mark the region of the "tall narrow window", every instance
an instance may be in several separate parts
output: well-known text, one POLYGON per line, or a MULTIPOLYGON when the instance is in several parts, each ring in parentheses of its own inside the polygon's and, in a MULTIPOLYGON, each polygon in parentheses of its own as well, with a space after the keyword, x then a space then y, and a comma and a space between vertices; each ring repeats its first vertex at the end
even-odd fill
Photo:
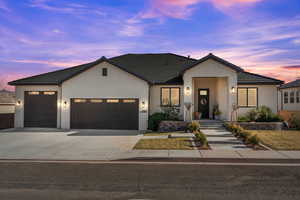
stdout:
POLYGON ((180 106, 180 88, 174 87, 165 87, 161 88, 161 106, 180 106))
POLYGON ((284 92, 284 104, 287 104, 288 102, 288 92, 284 92))
POLYGON ((299 89, 296 93, 296 103, 300 103, 300 91, 299 89))
POLYGON ((241 107, 257 107, 258 102, 257 101, 258 98, 257 93, 257 88, 238 88, 238 106, 241 107))
POLYGON ((295 92, 293 91, 291 92, 290 93, 290 103, 294 103, 295 101, 295 92))
POLYGON ((102 76, 107 76, 107 68, 102 68, 102 76))

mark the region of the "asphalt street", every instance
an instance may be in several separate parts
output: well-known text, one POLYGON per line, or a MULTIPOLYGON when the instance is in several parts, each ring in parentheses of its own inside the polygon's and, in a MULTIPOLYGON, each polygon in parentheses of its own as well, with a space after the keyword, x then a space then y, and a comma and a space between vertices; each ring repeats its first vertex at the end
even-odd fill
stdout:
POLYGON ((282 200, 289 199, 300 199, 300 167, 290 166, 234 166, 202 165, 158 164, 149 163, 139 164, 83 163, 56 163, 0 162, 0 199, 3 200, 30 200, 40 199, 47 200, 56 200, 68 199, 73 200, 86 199, 90 200, 103 199, 213 199, 237 199, 242 200, 253 199, 257 200, 262 199, 282 200))

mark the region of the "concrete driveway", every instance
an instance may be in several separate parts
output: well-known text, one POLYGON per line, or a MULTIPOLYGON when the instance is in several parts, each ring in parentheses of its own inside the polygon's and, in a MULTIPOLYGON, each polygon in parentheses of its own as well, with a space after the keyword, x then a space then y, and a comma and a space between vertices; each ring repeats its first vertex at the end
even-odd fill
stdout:
POLYGON ((92 130, 67 130, 67 131, 56 129, 36 129, 13 129, 0 131, 0 159, 31 159, 72 160, 110 160, 123 158, 127 158, 127 156, 141 136, 139 131, 92 130))

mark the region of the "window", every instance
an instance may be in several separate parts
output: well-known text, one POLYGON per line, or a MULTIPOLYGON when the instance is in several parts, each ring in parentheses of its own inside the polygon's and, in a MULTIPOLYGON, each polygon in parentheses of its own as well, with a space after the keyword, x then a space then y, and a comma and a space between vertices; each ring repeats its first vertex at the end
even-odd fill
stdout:
POLYGON ((287 104, 288 102, 288 92, 284 92, 284 104, 287 104))
POLYGON ((296 92, 292 91, 290 93, 290 103, 294 103, 295 101, 295 93, 296 92))
POLYGON ((44 92, 44 95, 55 95, 55 92, 44 92))
POLYGON ((175 87, 171 87, 167 88, 168 87, 164 87, 162 88, 161 89, 161 106, 180 106, 180 88, 175 87))
POLYGON ((27 93, 30 95, 39 95, 39 92, 37 91, 32 91, 27 93))
POLYGON ((300 103, 300 91, 299 89, 296 93, 296 103, 300 103))
POLYGON ((102 76, 107 76, 107 68, 102 68, 102 76))
POLYGON ((119 99, 107 99, 107 103, 119 103, 119 99))
POLYGON ((125 99, 124 98, 123 103, 135 103, 137 101, 133 99, 125 99))
POLYGON ((238 106, 241 107, 257 107, 258 102, 257 101, 258 98, 257 93, 257 88, 238 88, 238 106))
POLYGON ((86 101, 86 99, 75 99, 74 102, 77 103, 85 103, 86 101))
POLYGON ((90 102, 93 103, 102 103, 104 101, 101 99, 91 99, 90 102))

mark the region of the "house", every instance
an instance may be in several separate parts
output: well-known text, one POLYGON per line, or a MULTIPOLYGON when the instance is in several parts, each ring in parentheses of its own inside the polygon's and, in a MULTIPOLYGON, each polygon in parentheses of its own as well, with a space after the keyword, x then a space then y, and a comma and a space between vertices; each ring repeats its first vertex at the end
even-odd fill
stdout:
POLYGON ((104 57, 93 62, 69 68, 22 79, 10 82, 9 84, 16 86, 16 96, 17 104, 15 116, 15 127, 55 127, 67 129, 126 129, 147 130, 148 115, 161 111, 165 107, 173 106, 178 108, 183 119, 188 121, 194 117, 192 113, 197 112, 201 113, 201 118, 212 118, 214 105, 218 105, 221 113, 220 119, 229 121, 232 117, 232 111, 236 110, 240 116, 251 109, 261 105, 266 105, 276 112, 278 107, 277 96, 277 87, 283 83, 279 80, 247 72, 241 68, 212 54, 206 56, 198 60, 170 53, 162 54, 126 54, 108 59, 104 57))
POLYGON ((4 89, 2 90, 0 90, 0 129, 4 129, 11 128, 14 126, 14 121, 15 103, 15 93, 4 89))
POLYGON ((14 92, 3 89, 4 90, 0 90, 0 114, 14 113, 15 111, 15 94, 14 92))
POLYGON ((281 100, 281 110, 292 111, 300 111, 300 78, 296 80, 282 85, 279 87, 281 100))

